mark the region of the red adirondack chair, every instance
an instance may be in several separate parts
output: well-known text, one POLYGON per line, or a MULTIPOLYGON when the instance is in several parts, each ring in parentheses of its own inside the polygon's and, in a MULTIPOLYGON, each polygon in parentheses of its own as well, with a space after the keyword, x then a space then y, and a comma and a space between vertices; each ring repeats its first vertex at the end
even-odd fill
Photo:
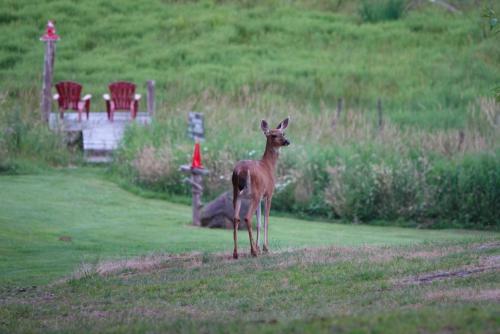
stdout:
POLYGON ((138 110, 138 103, 141 97, 141 94, 135 94, 136 85, 130 82, 119 81, 110 84, 108 86, 110 94, 104 94, 103 97, 106 102, 106 106, 109 120, 113 122, 114 116, 114 110, 130 110, 132 119, 136 118, 138 110))
POLYGON ((78 83, 70 81, 60 81, 55 86, 58 93, 53 95, 53 99, 58 101, 60 116, 61 119, 64 119, 64 110, 73 110, 78 111, 78 121, 81 121, 81 113, 85 110, 88 121, 89 116, 91 95, 89 94, 85 95, 82 99, 80 98, 82 89, 82 85, 78 83))

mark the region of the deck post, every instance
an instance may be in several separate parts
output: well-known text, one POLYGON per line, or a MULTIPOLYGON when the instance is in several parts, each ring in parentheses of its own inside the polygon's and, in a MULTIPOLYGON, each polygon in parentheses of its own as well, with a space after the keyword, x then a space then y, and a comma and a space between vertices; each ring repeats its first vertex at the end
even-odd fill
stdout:
POLYGON ((147 109, 149 116, 153 117, 155 112, 155 81, 153 80, 148 80, 147 83, 147 109))
POLYGON ((40 107, 41 113, 41 117, 43 122, 48 123, 51 111, 52 103, 51 89, 52 87, 53 72, 55 57, 55 49, 56 45, 55 42, 59 40, 59 36, 55 33, 55 29, 54 22, 49 20, 47 25, 46 32, 40 39, 42 41, 46 43, 44 58, 43 83, 42 90, 40 107))
POLYGON ((44 60, 43 81, 41 101, 41 114, 43 122, 48 123, 52 104, 51 93, 53 74, 53 69, 55 50, 55 41, 47 41, 46 46, 44 60))

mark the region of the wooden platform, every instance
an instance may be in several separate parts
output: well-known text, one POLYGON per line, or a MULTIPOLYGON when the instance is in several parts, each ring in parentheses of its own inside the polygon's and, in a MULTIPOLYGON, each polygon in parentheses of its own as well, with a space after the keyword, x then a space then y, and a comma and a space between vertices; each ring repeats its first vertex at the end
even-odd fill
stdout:
POLYGON ((126 126, 132 122, 144 125, 151 123, 151 118, 147 112, 139 112, 135 120, 131 120, 130 112, 114 112, 114 121, 110 122, 107 118, 107 112, 91 112, 87 121, 86 116, 82 114, 82 121, 78 123, 78 114, 73 112, 63 114, 65 118, 61 120, 58 113, 50 113, 49 125, 51 129, 60 129, 66 132, 82 132, 84 156, 88 162, 110 162, 112 151, 117 148, 123 136, 126 126))

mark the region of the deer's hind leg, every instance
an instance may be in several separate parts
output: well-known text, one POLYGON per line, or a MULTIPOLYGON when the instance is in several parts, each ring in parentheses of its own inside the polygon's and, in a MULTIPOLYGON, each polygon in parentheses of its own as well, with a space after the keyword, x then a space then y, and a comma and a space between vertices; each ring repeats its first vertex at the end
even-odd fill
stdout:
POLYGON ((264 240, 263 251, 268 253, 269 249, 268 232, 269 223, 269 219, 271 204, 271 197, 265 197, 264 216, 264 240))
POLYGON ((234 246, 233 257, 234 259, 238 259, 237 234, 239 226, 240 220, 240 216, 241 200, 238 195, 239 195, 238 189, 234 189, 233 196, 233 206, 234 210, 233 227, 233 234, 234 246))

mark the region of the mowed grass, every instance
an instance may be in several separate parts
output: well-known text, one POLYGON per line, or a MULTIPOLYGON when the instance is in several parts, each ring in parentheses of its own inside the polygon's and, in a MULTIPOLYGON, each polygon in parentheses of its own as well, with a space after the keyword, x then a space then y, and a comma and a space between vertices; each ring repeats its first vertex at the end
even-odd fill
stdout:
MULTIPOLYGON (((96 263, 103 260, 118 259, 155 253, 167 253, 200 252, 204 253, 223 252, 229 255, 232 251, 232 231, 203 229, 190 226, 191 208, 187 206, 139 197, 123 190, 106 179, 103 169, 85 169, 66 169, 44 172, 36 175, 0 176, 0 284, 7 286, 18 286, 43 284, 69 274, 82 263, 96 263)), ((326 223, 285 218, 271 217, 270 232, 271 250, 281 251, 291 248, 318 246, 406 245, 427 242, 480 240, 498 235, 494 233, 453 230, 425 230, 326 223)), ((248 234, 243 230, 240 234, 240 249, 242 253, 248 252, 248 234)))
POLYGON ((500 242, 494 241, 476 243, 466 242, 429 245, 378 247, 332 247, 275 253, 257 258, 245 258, 235 262, 224 255, 194 254, 175 257, 154 256, 139 259, 136 263, 151 264, 140 269, 136 266, 115 266, 111 263, 82 270, 73 278, 45 286, 0 290, 0 332, 40 332, 83 333, 87 332, 134 333, 168 332, 177 333, 271 333, 275 332, 302 333, 497 333, 500 325, 500 287, 499 274, 500 242))

